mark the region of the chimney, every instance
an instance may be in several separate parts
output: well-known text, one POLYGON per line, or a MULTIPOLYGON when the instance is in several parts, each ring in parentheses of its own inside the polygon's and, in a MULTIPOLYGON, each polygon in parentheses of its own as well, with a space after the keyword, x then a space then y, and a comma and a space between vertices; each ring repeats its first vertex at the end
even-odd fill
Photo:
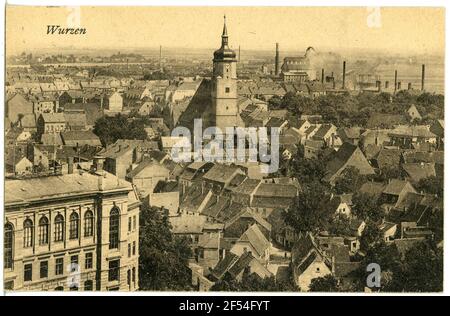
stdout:
POLYGON ((322 67, 321 76, 321 82, 323 85, 324 81, 324 70, 322 67))
POLYGON ((241 50, 241 48, 239 44, 238 57, 238 62, 240 62, 241 50))
POLYGON ((73 157, 69 157, 67 158, 68 168, 68 174, 73 174, 73 162, 74 158, 73 157))
POLYGON ((397 90, 397 78, 398 74, 396 69, 395 71, 394 80, 394 94, 397 90))
POLYGON ((421 90, 424 91, 425 79, 425 64, 422 64, 422 68, 421 81, 421 90))
POLYGON ((408 90, 411 90, 412 88, 412 84, 410 81, 408 84, 408 90))
POLYGON ((385 89, 388 89, 389 87, 389 81, 385 81, 385 89))
POLYGON ((276 47, 275 62, 275 75, 278 76, 280 72, 279 65, 279 43, 276 43, 276 47))
POLYGON ((343 78, 342 89, 345 89, 345 84, 346 68, 346 61, 344 61, 343 64, 343 78))
POLYGON ((93 160, 93 167, 95 172, 103 172, 103 167, 105 158, 101 156, 94 156, 93 160))

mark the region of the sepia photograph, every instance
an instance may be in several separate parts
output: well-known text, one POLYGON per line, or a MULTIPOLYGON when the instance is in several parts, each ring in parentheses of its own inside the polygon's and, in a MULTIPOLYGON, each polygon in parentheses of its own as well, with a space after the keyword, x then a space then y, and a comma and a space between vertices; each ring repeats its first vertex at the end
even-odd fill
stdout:
MULTIPOLYGON (((255 292, 295 294, 346 293, 374 294, 393 293, 442 293, 444 289, 444 161, 445 7, 215 6, 132 6, 123 4, 119 6, 61 6, 5 5, 4 76, 3 280, 4 294, 56 292, 99 292, 216 293, 255 292)), ((268 310, 267 301, 255 300, 222 305, 222 310, 268 310)), ((201 310, 211 314, 218 306, 187 301, 175 307, 179 310, 201 310)))

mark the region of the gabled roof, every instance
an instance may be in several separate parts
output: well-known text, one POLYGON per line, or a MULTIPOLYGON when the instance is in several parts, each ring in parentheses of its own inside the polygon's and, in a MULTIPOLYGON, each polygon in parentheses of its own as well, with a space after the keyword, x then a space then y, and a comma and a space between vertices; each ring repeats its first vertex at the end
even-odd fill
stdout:
POLYGON ((307 259, 311 260, 312 259, 308 257, 312 250, 313 251, 319 252, 320 251, 313 238, 311 234, 309 233, 304 234, 306 235, 301 235, 297 241, 296 240, 292 248, 292 261, 295 266, 298 266, 307 259))
POLYGON ((229 182, 235 176, 236 172, 240 171, 239 167, 235 166, 229 166, 221 164, 215 164, 203 177, 203 179, 223 183, 229 182))
POLYGON ((418 126, 404 125, 400 125, 402 126, 398 126, 387 134, 394 136, 407 137, 418 137, 431 138, 435 138, 436 136, 434 133, 430 132, 427 126, 418 126))
POLYGON ((435 170, 434 163, 406 163, 402 165, 403 170, 407 173, 409 177, 412 181, 417 182, 422 179, 429 177, 436 176, 436 172, 435 170))
POLYGON ((169 217, 169 220, 172 227, 172 232, 176 234, 188 234, 192 233, 195 234, 202 234, 204 224, 206 220, 206 216, 196 215, 190 215, 182 214, 184 215, 172 217, 174 216, 169 217))
MULTIPOLYGON (((259 225, 268 231, 271 231, 271 224, 269 223, 259 215, 248 208, 244 208, 246 209, 242 209, 242 211, 226 221, 224 226, 225 230, 235 223, 241 219, 246 219, 250 218, 252 219, 259 225)), ((247 221, 244 223, 248 223, 247 221)))
POLYGON ((66 103, 64 106, 64 111, 65 113, 72 112, 78 112, 82 111, 85 113, 86 117, 86 122, 87 124, 92 126, 94 125, 96 120, 102 117, 104 114, 99 104, 95 103, 66 103))
POLYGON ((313 138, 316 139, 323 139, 326 135, 334 126, 333 124, 322 124, 315 134, 314 134, 313 138))
POLYGON ((35 178, 16 180, 5 180, 5 204, 11 204, 18 202, 29 202, 52 198, 57 198, 79 194, 90 193, 95 193, 100 191, 121 190, 132 190, 132 185, 124 180, 119 179, 115 176, 106 172, 102 175, 94 175, 87 172, 77 173, 35 178), (101 185, 98 177, 102 177, 101 185))
POLYGON ((230 268, 238 261, 239 258, 240 257, 230 252, 226 254, 225 258, 219 261, 215 268, 212 270, 212 274, 218 279, 221 279, 230 268))
POLYGON ((58 133, 45 133, 41 135, 41 143, 45 145, 63 145, 63 142, 60 134, 58 133))
POLYGON ((403 152, 403 158, 406 164, 407 163, 420 163, 418 162, 431 163, 444 164, 444 151, 433 151, 431 152, 427 151, 423 151, 409 150, 403 152))
POLYGON ((249 195, 253 193, 261 182, 260 180, 247 178, 241 184, 232 190, 237 194, 245 194, 249 195))
POLYGON ((126 176, 127 178, 131 179, 137 176, 144 170, 148 167, 154 167, 158 169, 167 171, 168 174, 168 171, 164 166, 153 160, 149 159, 145 159, 141 162, 140 162, 138 166, 129 172, 126 176))
POLYGON ((230 267, 229 271, 228 271, 233 278, 236 278, 243 270, 247 268, 252 261, 255 260, 254 256, 249 252, 247 252, 242 254, 236 262, 230 267))
POLYGON ((66 120, 63 113, 42 113, 41 116, 45 123, 65 123, 66 121, 66 120))
POLYGON ((383 191, 383 193, 393 195, 399 195, 407 185, 412 187, 410 183, 409 182, 405 180, 395 179, 391 179, 383 191))
POLYGON ((400 158, 402 153, 401 150, 397 149, 388 149, 382 148, 378 153, 374 159, 376 160, 379 169, 380 168, 398 168, 398 167, 400 163, 400 158))
POLYGON ((61 132, 61 136, 63 140, 64 143, 78 141, 84 141, 88 140, 89 141, 93 141, 96 145, 101 146, 101 143, 98 136, 96 135, 91 131, 64 131, 66 132, 61 132))
POLYGON ((344 127, 337 130, 338 135, 340 135, 348 139, 359 139, 361 130, 361 128, 357 127, 353 127, 347 128, 349 127, 344 127))
POLYGON ((68 126, 74 127, 78 126, 79 127, 85 127, 87 124, 87 118, 85 112, 80 112, 68 111, 63 113, 68 126))
POLYGON ((267 183, 261 183, 258 187, 255 193, 255 196, 272 197, 279 197, 294 198, 297 196, 298 190, 296 186, 294 185, 289 184, 267 183))
POLYGON ((382 233, 385 233, 396 226, 398 225, 395 223, 385 221, 385 223, 384 221, 381 225, 380 224, 378 228, 380 229, 382 233))
POLYGON ((331 159, 327 164, 327 172, 325 178, 325 180, 329 181, 336 175, 343 170, 343 169, 347 164, 352 156, 357 152, 361 155, 360 156, 366 161, 357 160, 350 165, 358 169, 362 174, 362 170, 365 173, 374 173, 372 168, 366 160, 364 155, 361 151, 358 146, 351 144, 345 141, 341 146, 338 151, 332 154, 331 159), (370 168, 372 172, 369 171, 370 168))
POLYGON ((238 242, 246 242, 250 243, 260 257, 264 255, 266 250, 270 247, 270 243, 266 238, 259 228, 257 224, 253 224, 253 225, 249 227, 239 239, 238 242))

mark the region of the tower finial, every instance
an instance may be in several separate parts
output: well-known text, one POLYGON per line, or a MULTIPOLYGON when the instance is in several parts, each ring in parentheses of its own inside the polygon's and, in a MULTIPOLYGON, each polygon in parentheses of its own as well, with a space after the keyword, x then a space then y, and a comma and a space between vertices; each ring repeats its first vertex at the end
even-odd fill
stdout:
POLYGON ((227 36, 227 32, 226 21, 226 16, 224 13, 224 23, 223 32, 222 36, 227 36))
POLYGON ((222 37, 222 47, 227 47, 228 45, 228 38, 226 22, 226 16, 224 13, 224 23, 222 37))

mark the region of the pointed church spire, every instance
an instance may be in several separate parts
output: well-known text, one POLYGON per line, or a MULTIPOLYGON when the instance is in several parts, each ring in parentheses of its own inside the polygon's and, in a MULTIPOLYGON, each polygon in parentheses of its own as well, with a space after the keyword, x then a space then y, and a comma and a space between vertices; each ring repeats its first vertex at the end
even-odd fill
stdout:
POLYGON ((222 36, 227 36, 227 32, 226 21, 226 15, 224 15, 224 23, 223 32, 222 36))
POLYGON ((224 15, 224 24, 222 38, 222 47, 224 47, 228 46, 228 37, 226 23, 226 15, 224 15))

